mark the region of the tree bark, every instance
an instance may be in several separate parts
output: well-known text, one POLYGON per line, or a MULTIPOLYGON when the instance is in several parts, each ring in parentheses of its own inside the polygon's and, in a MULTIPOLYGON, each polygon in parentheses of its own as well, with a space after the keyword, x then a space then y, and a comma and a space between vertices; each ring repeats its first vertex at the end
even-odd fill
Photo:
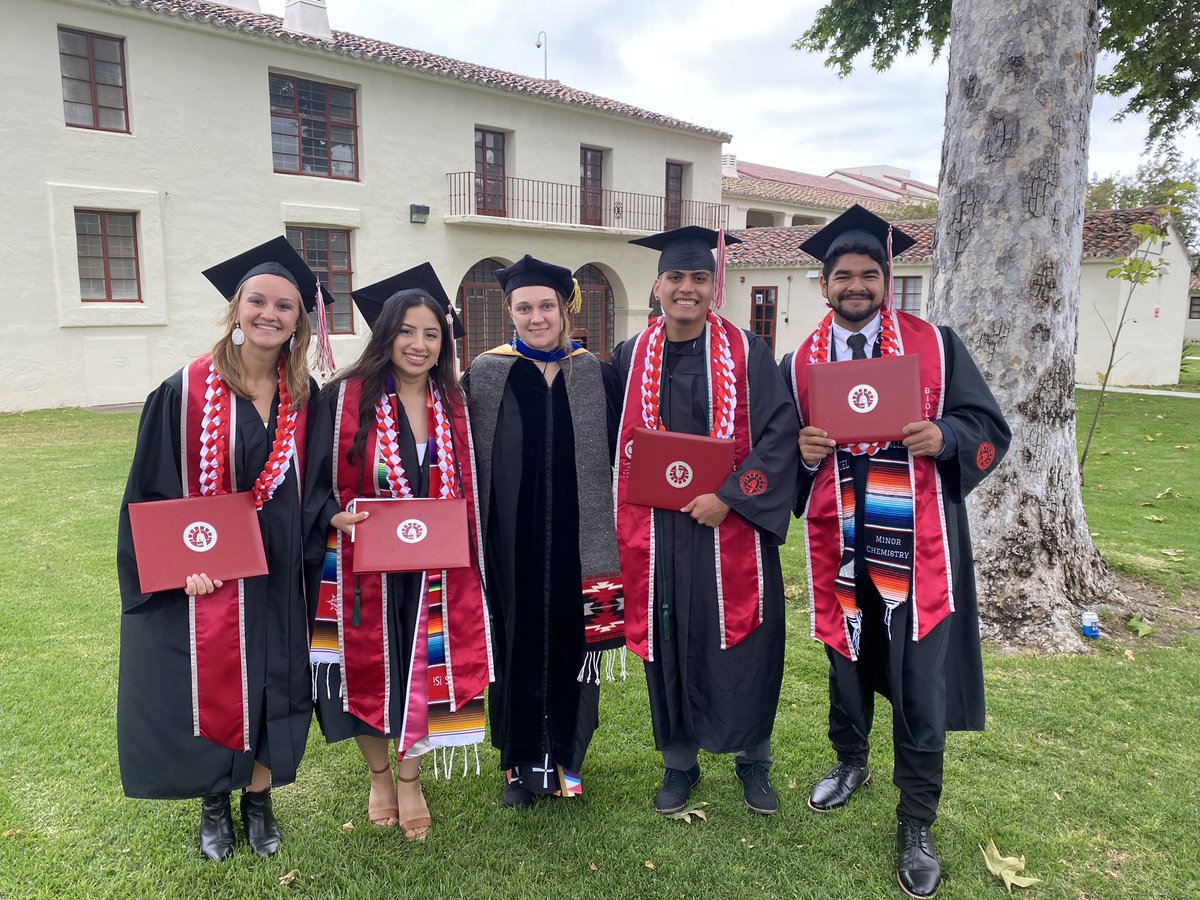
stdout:
POLYGON ((1098 38, 1097 0, 954 0, 940 196, 934 250, 931 319, 953 325, 967 344, 1014 428, 1007 460, 972 494, 970 507, 984 636, 1049 649, 1067 649, 1079 646, 1078 611, 1120 595, 1091 538, 1082 502, 1077 458, 1074 385, 1088 137, 1098 38))

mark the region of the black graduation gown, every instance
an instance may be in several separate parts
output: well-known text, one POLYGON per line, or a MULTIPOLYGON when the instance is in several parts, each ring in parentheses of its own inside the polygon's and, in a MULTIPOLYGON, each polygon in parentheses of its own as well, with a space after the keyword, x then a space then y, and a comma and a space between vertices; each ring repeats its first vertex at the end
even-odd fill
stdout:
MULTIPOLYGON (((485 548, 489 594, 494 622, 496 678, 489 691, 489 718, 492 744, 500 751, 502 769, 543 764, 546 756, 569 771, 579 772, 589 743, 598 723, 599 685, 578 681, 585 653, 579 551, 580 515, 611 515, 611 510, 579 510, 574 434, 565 376, 561 371, 549 388, 539 368, 527 359, 517 359, 510 368, 498 414, 492 454, 491 484, 480 488, 491 492, 485 548)), ((610 458, 615 439, 615 405, 619 390, 610 365, 602 364, 610 426, 610 458)))
MULTIPOLYGON (((713 530, 678 512, 656 510, 659 553, 655 589, 654 662, 645 664, 656 747, 685 746, 721 753, 751 749, 770 739, 782 681, 785 633, 783 584, 778 547, 786 541, 798 462, 796 413, 771 353, 761 338, 751 335, 747 357, 752 435, 751 452, 716 495, 758 530, 762 538, 763 622, 742 643, 721 651, 713 530), (756 496, 745 496, 738 485, 741 471, 758 469, 767 477, 767 490, 756 496), (669 640, 664 640, 661 605, 664 591, 671 607, 669 640)), ((702 339, 667 343, 660 407, 666 429, 691 434, 708 434, 709 387, 702 339)), ((613 349, 612 363, 625 384, 635 342, 627 341, 613 349)))
MULTIPOLYGON (((361 735, 382 738, 400 736, 408 694, 408 678, 421 596, 422 572, 388 573, 385 583, 388 594, 388 615, 390 703, 389 716, 393 730, 386 735, 342 708, 340 665, 320 665, 315 673, 317 719, 326 741, 332 743, 361 735)), ((329 498, 314 524, 311 537, 317 541, 309 555, 324 554, 328 528, 332 517, 342 510, 332 483, 332 459, 338 389, 323 389, 314 406, 310 442, 313 448, 312 463, 320 482, 313 488, 329 498)), ((418 462, 416 443, 407 416, 402 414, 397 419, 397 442, 405 472, 416 497, 427 497, 429 480, 428 455, 423 463, 418 462)), ((311 567, 307 570, 314 576, 308 587, 310 623, 315 619, 319 595, 320 569, 311 567)), ((370 484, 371 465, 367 463, 359 468, 360 487, 357 493, 362 497, 376 496, 370 484)), ((354 575, 346 576, 352 586, 354 575)), ((353 602, 352 592, 346 602, 353 602)))
MULTIPOLYGON (((965 497, 984 477, 994 471, 1010 445, 1011 433, 1003 414, 961 340, 948 326, 939 326, 945 350, 945 394, 941 421, 952 429, 958 444, 954 457, 936 463, 943 483, 944 518, 950 553, 955 609, 920 641, 911 641, 911 600, 892 614, 892 639, 869 642, 888 659, 870 661, 871 666, 886 668, 894 714, 895 735, 907 749, 926 752, 943 750, 947 730, 983 730, 985 717, 982 665, 974 571, 965 497), (996 453, 992 464, 981 471, 975 457, 983 442, 991 442, 996 453)), ((839 706, 851 720, 869 722, 869 702, 864 700, 853 677, 837 678, 843 659, 831 659, 831 701, 839 706)), ((801 466, 795 515, 802 516, 814 477, 801 466)), ((865 510, 865 467, 862 478, 856 478, 856 508, 865 510)), ((790 392, 791 353, 780 364, 790 392)))
MULTIPOLYGON (((188 599, 182 589, 142 595, 127 510, 128 503, 182 498, 180 459, 181 372, 175 373, 147 398, 140 421, 135 452, 119 517, 117 564, 122 603, 117 720, 118 750, 124 793, 137 798, 187 798, 244 787, 250 782, 255 760, 271 769, 273 785, 294 782, 306 742, 312 709, 303 565, 305 518, 295 464, 258 515, 270 573, 245 581, 245 625, 251 748, 248 752, 235 751, 193 735, 188 599)), ((250 490, 267 461, 274 436, 279 395, 275 396, 268 428, 250 401, 236 396, 238 490, 250 490)))

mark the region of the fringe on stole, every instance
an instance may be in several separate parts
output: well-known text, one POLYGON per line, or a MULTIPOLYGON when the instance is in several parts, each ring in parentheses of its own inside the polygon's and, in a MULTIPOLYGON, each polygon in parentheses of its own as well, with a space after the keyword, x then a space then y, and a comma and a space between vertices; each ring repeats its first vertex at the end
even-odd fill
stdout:
POLYGON ((583 664, 577 676, 576 682, 601 684, 601 670, 603 666, 607 682, 612 682, 616 680, 615 674, 616 660, 619 652, 620 664, 620 677, 622 681, 627 680, 628 676, 627 667, 627 650, 623 647, 602 651, 589 651, 584 654, 583 664))
MULTIPOLYGON (((456 745, 448 747, 433 747, 428 754, 433 757, 434 767, 434 781, 443 778, 447 781, 452 780, 455 752, 459 749, 456 745), (439 767, 439 752, 442 760, 439 767)), ((479 742, 470 745, 463 745, 462 762, 463 766, 462 777, 467 777, 469 773, 469 755, 467 751, 467 746, 473 748, 475 763, 475 776, 479 776, 481 772, 479 753, 479 742)))
POLYGON ((344 682, 339 682, 339 693, 337 698, 332 697, 330 686, 330 674, 333 667, 339 663, 318 662, 311 664, 312 678, 312 700, 314 704, 319 700, 318 688, 321 667, 325 666, 325 679, 324 677, 325 691, 324 696, 331 700, 336 699, 340 699, 345 696, 344 689, 344 682))

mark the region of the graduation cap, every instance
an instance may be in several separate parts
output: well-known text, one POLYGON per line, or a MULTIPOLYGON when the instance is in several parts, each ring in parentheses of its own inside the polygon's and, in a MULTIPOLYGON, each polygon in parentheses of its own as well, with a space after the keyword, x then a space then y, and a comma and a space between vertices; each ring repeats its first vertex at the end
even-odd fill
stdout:
POLYGON ((820 261, 825 262, 839 251, 854 245, 862 245, 878 250, 890 262, 892 258, 915 245, 916 240, 865 208, 856 204, 820 229, 800 246, 801 250, 820 261))
POLYGON ((579 287, 570 270, 564 267, 542 261, 527 254, 511 266, 495 271, 495 278, 506 295, 518 288, 528 286, 542 286, 552 288, 563 298, 572 313, 578 313, 581 307, 582 299, 579 287))
POLYGON ((368 286, 352 291, 353 300, 369 326, 373 328, 386 303, 397 296, 410 293, 419 293, 429 296, 437 302, 446 317, 453 339, 457 340, 464 336, 465 332, 460 319, 431 264, 425 262, 414 267, 368 286))
MULTIPOLYGON (((284 236, 279 236, 205 270, 203 274, 227 300, 232 300, 243 284, 252 277, 262 274, 270 274, 285 278, 296 287, 308 312, 315 311, 319 280, 284 236)), ((326 304, 333 302, 334 298, 326 296, 324 300, 326 304)))
POLYGON ((740 239, 727 235, 722 232, 698 226, 686 226, 629 241, 629 243, 660 251, 658 274, 668 271, 716 270, 717 264, 711 251, 728 244, 741 243, 740 239))
POLYGON ((714 271, 716 285, 713 303, 714 308, 722 308, 724 301, 725 259, 724 247, 730 244, 741 243, 740 239, 725 234, 723 229, 718 231, 698 226, 686 226, 629 241, 629 243, 660 251, 658 274, 670 271, 714 271), (717 252, 715 260, 712 252, 715 248, 717 252))
POLYGON ((256 275, 269 274, 284 278, 296 287, 307 312, 317 312, 317 348, 316 363, 318 370, 332 371, 334 366, 325 307, 337 298, 323 292, 318 278, 292 246, 285 236, 281 235, 209 268, 202 273, 227 301, 231 301, 245 282, 256 275))

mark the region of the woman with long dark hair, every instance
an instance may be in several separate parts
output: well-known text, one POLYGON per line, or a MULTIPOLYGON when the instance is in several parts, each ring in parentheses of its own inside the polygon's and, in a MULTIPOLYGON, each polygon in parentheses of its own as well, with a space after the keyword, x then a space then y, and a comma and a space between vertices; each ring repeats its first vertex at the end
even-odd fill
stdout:
POLYGON ((230 854, 235 839, 229 792, 241 787, 241 814, 248 842, 255 853, 273 856, 280 843, 269 787, 293 782, 305 747, 312 707, 307 661, 307 629, 303 571, 305 522, 315 518, 324 498, 306 513, 302 496, 311 398, 317 389, 308 374, 309 312, 323 299, 316 277, 282 235, 204 272, 229 303, 221 336, 210 352, 172 375, 146 399, 119 521, 117 564, 123 606, 117 714, 118 748, 125 794, 141 798, 201 798, 200 846, 207 859, 222 860, 230 854), (269 572, 263 576, 220 582, 201 570, 188 577, 184 589, 142 593, 128 509, 128 504, 235 492, 253 491, 269 572))
POLYGON ((428 263, 353 293, 354 300, 373 333, 360 358, 324 388, 317 405, 325 444, 319 463, 334 491, 321 520, 329 523, 322 583, 311 591, 313 624, 311 655, 318 719, 329 743, 354 737, 369 770, 368 819, 378 826, 403 828, 408 839, 423 839, 432 822, 419 781, 422 756, 432 749, 475 745, 483 740, 483 688, 491 679, 491 653, 487 605, 478 563, 481 548, 476 537, 474 470, 467 415, 455 368, 454 339, 463 334, 449 300, 428 263), (467 499, 472 565, 458 570, 354 575, 353 527, 370 514, 353 510, 357 497, 467 499), (398 764, 394 779, 388 741, 394 742, 398 764))
POLYGON ((578 287, 568 269, 528 257, 496 273, 515 329, 513 340, 474 359, 466 378, 478 454, 488 580, 495 618, 497 677, 488 697, 493 744, 499 749, 505 778, 502 800, 507 807, 530 807, 536 795, 572 796, 582 791, 580 769, 598 719, 601 651, 623 646, 623 607, 612 509, 611 466, 620 392, 613 369, 571 339, 570 311, 578 312, 578 287))

